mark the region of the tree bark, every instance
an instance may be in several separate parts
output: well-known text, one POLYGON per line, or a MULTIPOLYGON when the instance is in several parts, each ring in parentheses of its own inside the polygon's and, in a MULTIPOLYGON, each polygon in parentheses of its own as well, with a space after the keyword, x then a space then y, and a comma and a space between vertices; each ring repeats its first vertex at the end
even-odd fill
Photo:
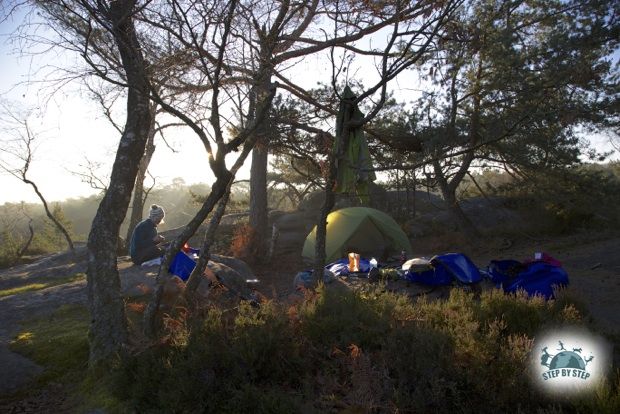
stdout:
POLYGON ((142 218, 144 206, 146 199, 144 192, 144 182, 149 165, 155 150, 154 140, 155 134, 155 111, 156 107, 154 103, 150 108, 151 118, 145 152, 140 162, 134 188, 130 220, 128 226, 126 237, 126 248, 129 249, 129 243, 132 237, 133 231, 142 218))
MULTIPOLYGON (((473 223, 465 214, 461 208, 456 198, 456 191, 459 185, 467 174, 471 164, 475 157, 474 149, 471 150, 464 154, 462 159, 461 164, 455 173, 449 181, 441 167, 439 161, 435 160, 433 166, 438 183, 449 212, 451 213, 461 231, 470 239, 477 239, 481 237, 480 233, 473 223)), ((481 78, 482 80, 482 63, 480 63, 476 72, 476 78, 471 95, 473 102, 468 135, 469 145, 473 148, 479 142, 480 128, 481 78)), ((456 71, 452 78, 451 87, 451 102, 450 123, 449 128, 450 134, 455 141, 457 137, 456 124, 456 119, 459 100, 456 91, 456 83, 457 77, 456 71)))
POLYGON ((327 183, 325 191, 325 198, 321 210, 316 232, 315 259, 313 274, 314 274, 316 283, 323 280, 323 275, 326 258, 325 246, 326 242, 326 233, 327 217, 333 208, 335 203, 335 195, 333 190, 336 174, 333 174, 333 180, 330 178, 327 183))
POLYGON ((220 200, 217 208, 211 218, 204 235, 199 258, 195 267, 192 271, 186 284, 185 295, 186 298, 190 304, 190 306, 194 304, 194 295, 202 279, 204 270, 205 270, 210 259, 210 247, 213 242, 215 235, 225 211, 230 195, 230 184, 225 193, 220 200))
MULTIPOLYGON (((241 153, 230 170, 226 169, 225 160, 226 155, 230 150, 227 146, 221 145, 211 168, 217 178, 211 189, 210 193, 200 209, 178 237, 172 241, 165 254, 157 276, 157 285, 152 298, 146 310, 144 318, 144 331, 147 336, 153 338, 157 331, 157 313, 162 299, 164 283, 169 276, 168 269, 174 257, 179 251, 181 247, 196 231, 216 205, 228 192, 237 172, 241 167, 255 146, 258 136, 255 131, 265 120, 270 109, 276 92, 276 84, 269 87, 264 94, 256 95, 256 115, 246 127, 235 139, 243 137, 245 141, 241 153)), ((209 238, 213 235, 219 224, 219 220, 216 213, 216 218, 210 225, 209 238)), ((226 207, 224 202, 222 209, 226 207)))
POLYGON ((250 177, 250 207, 249 224, 253 231, 254 240, 259 257, 263 257, 261 253, 265 251, 265 243, 268 224, 268 211, 267 178, 268 156, 268 139, 264 134, 260 141, 253 150, 250 177))
MULTIPOLYGON (((323 275, 326 258, 325 248, 326 242, 326 233, 327 217, 333 208, 335 203, 335 198, 334 187, 335 189, 338 173, 338 166, 344 155, 349 140, 350 126, 349 121, 343 123, 341 134, 343 142, 337 150, 329 153, 329 174, 326 181, 325 194, 325 198, 321 210, 316 232, 315 243, 315 260, 313 272, 317 283, 323 279, 323 275)), ((344 120, 348 120, 353 109, 351 103, 344 103, 344 120)))
POLYGON ((157 277, 155 290, 152 298, 147 307, 144 317, 144 332, 147 337, 154 338, 158 330, 157 321, 157 314, 162 300, 165 282, 169 277, 168 269, 174 258, 181 248, 198 229, 218 202, 224 195, 230 182, 234 179, 233 175, 229 173, 224 177, 218 178, 213 185, 210 193, 201 208, 183 230, 181 234, 172 241, 163 258, 157 277))
POLYGON ((28 225, 29 229, 29 237, 25 243, 19 251, 17 252, 16 257, 16 261, 20 259, 25 254, 31 243, 34 237, 34 229, 32 225, 33 219, 29 217, 29 221, 28 225))
MULTIPOLYGON (((480 237, 480 233, 479 232, 473 223, 465 214, 461 208, 456 197, 456 189, 461 180, 456 177, 449 182, 444 175, 441 169, 441 166, 438 161, 434 161, 433 165, 438 183, 444 200, 450 213, 455 220, 460 230, 470 239, 476 239, 480 237)), ((468 168, 469 164, 466 160, 464 162, 468 168)))
MULTIPOLYGON (((230 185, 234 179, 234 175, 227 170, 222 176, 215 181, 207 198, 204 202, 201 208, 186 226, 180 235, 173 240, 167 250, 164 256, 157 276, 156 287, 152 298, 145 312, 144 319, 144 332, 147 337, 154 338, 158 330, 157 321, 157 315, 162 299, 165 282, 169 277, 168 269, 175 256, 191 236, 195 234, 200 225, 205 221, 208 215, 219 201, 227 194, 230 185)), ((209 236, 213 235, 219 224, 219 218, 217 222, 209 226, 210 231, 209 236)), ((208 261, 208 251, 207 254, 204 266, 208 261)), ((192 284, 197 283, 193 280, 192 284)), ((189 276, 191 281, 192 275, 189 276)))
POLYGON ((125 128, 121 137, 112 170, 109 187, 102 200, 93 221, 87 244, 88 252, 88 267, 87 271, 88 295, 91 318, 91 325, 89 335, 90 349, 89 364, 93 366, 105 363, 122 351, 127 339, 127 324, 123 300, 120 294, 120 281, 117 265, 117 242, 121 223, 125 217, 136 177, 140 160, 144 154, 151 118, 149 107, 149 91, 145 63, 135 29, 131 12, 135 3, 118 1, 109 3, 106 9, 102 4, 99 11, 111 24, 111 30, 120 55, 128 84, 127 109, 125 128))
POLYGON ((453 217, 456 221, 458 226, 461 230, 468 238, 472 239, 476 239, 480 237, 480 233, 474 224, 464 212, 461 207, 456 197, 455 193, 444 192, 442 189, 442 194, 450 212, 453 217))
MULTIPOLYGON (((250 207, 249 224, 252 229, 258 255, 258 259, 266 257, 267 248, 266 244, 268 229, 268 208, 267 175, 270 134, 271 125, 268 114, 266 118, 258 127, 255 132, 256 136, 256 144, 252 152, 252 157, 250 181, 250 207)), ((270 71, 265 71, 258 80, 258 86, 255 93, 259 96, 268 94, 271 83, 270 71)))

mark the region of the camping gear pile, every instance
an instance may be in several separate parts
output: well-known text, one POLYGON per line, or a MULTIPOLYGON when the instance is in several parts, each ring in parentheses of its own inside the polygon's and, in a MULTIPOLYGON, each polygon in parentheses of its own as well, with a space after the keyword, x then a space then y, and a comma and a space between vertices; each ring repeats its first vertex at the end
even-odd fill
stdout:
MULTIPOLYGON (((431 258, 416 258, 405 261, 402 265, 378 264, 374 258, 368 259, 351 252, 350 256, 360 258, 352 260, 345 258, 339 259, 325 266, 323 282, 330 283, 338 278, 368 278, 371 282, 377 280, 381 269, 393 269, 401 280, 431 286, 449 286, 455 284, 461 286, 472 286, 486 279, 490 281, 506 293, 515 293, 519 290, 525 291, 528 296, 541 296, 548 300, 554 298, 554 289, 567 286, 569 282, 567 272, 561 267, 561 263, 545 253, 536 253, 534 260, 520 262, 516 260, 492 260, 486 268, 480 269, 463 253, 450 253, 438 255, 431 258)), ((295 286, 311 287, 313 282, 312 271, 304 271, 297 275, 294 282, 295 286)))
POLYGON ((530 296, 543 296, 546 300, 554 298, 554 288, 567 286, 569 282, 567 273, 562 267, 560 262, 545 253, 535 253, 534 260, 522 262, 514 260, 492 260, 485 269, 479 270, 467 256, 457 253, 451 253, 435 256, 427 262, 429 266, 425 269, 420 267, 420 260, 416 259, 417 268, 410 266, 406 269, 407 262, 403 267, 405 280, 431 285, 448 285, 454 282, 467 285, 479 282, 485 276, 499 288, 503 289, 505 293, 515 293, 519 290, 523 290, 530 296))
MULTIPOLYGON (((326 259, 329 263, 325 269, 322 281, 329 284, 338 278, 367 278, 372 281, 377 280, 381 271, 390 270, 399 279, 414 283, 432 286, 448 286, 454 284, 462 286, 472 286, 484 280, 488 280, 508 294, 523 290, 530 296, 540 295, 547 299, 554 298, 554 288, 569 285, 568 276, 561 263, 545 253, 536 253, 533 260, 521 262, 514 260, 493 260, 486 268, 480 269, 463 253, 446 253, 427 258, 423 257, 405 260, 413 254, 407 237, 398 224, 388 215, 375 209, 364 207, 352 207, 336 210, 327 216, 326 259), (374 258, 380 258, 380 263, 374 258)), ((316 226, 307 236, 302 253, 305 260, 312 263, 315 256, 316 226)), ((296 274, 294 286, 311 287, 316 283, 310 270, 296 274)))

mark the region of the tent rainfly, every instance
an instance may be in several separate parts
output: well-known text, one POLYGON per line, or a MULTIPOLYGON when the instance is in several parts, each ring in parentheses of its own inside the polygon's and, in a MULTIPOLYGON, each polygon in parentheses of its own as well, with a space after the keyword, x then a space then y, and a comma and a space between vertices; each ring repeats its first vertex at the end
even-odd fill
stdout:
MULTIPOLYGON (((389 253, 397 253, 404 250, 408 255, 412 255, 411 245, 406 235, 395 221, 388 215, 378 210, 365 207, 352 207, 338 210, 329 214, 327 218, 326 259, 328 263, 344 257, 350 252, 360 253, 364 257, 375 257, 379 259, 389 253)), ((302 253, 303 258, 310 261, 315 259, 316 225, 306 238, 302 253)))

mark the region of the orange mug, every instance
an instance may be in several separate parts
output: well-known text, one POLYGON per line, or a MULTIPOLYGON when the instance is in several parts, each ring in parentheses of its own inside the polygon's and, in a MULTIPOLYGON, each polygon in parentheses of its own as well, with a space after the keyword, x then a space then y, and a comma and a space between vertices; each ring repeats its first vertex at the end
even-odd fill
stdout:
POLYGON ((356 253, 350 253, 348 254, 349 262, 349 272, 359 272, 360 260, 360 255, 356 253))

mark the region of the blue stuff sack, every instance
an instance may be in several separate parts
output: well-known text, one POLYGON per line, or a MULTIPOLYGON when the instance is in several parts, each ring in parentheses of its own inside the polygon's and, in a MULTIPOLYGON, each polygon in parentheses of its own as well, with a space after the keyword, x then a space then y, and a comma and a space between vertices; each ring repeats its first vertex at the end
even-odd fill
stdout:
MULTIPOLYGON (((171 264, 169 268, 169 272, 179 277, 182 281, 187 281, 191 273, 196 265, 196 261, 186 253, 180 250, 176 255, 171 264)), ((194 254, 198 255, 201 250, 190 248, 189 250, 189 254, 194 254)))

